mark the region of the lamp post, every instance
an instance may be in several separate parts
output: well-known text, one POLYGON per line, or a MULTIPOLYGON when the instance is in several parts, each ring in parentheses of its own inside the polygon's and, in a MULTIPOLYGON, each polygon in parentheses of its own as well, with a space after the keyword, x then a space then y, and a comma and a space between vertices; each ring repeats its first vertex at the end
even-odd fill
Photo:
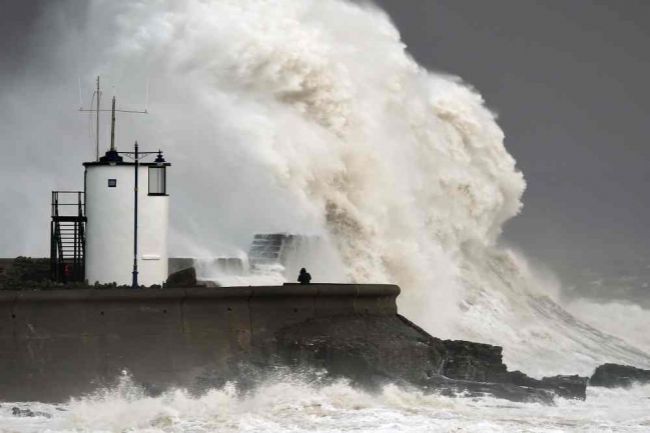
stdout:
POLYGON ((117 152, 117 153, 126 155, 128 157, 133 159, 135 168, 134 181, 134 227, 133 232, 134 236, 133 253, 132 285, 133 290, 139 288, 138 279, 138 264, 137 260, 138 250, 138 198, 139 172, 139 160, 145 158, 150 155, 157 154, 156 162, 160 163, 164 162, 161 151, 153 152, 140 152, 137 140, 134 145, 134 152, 117 152))

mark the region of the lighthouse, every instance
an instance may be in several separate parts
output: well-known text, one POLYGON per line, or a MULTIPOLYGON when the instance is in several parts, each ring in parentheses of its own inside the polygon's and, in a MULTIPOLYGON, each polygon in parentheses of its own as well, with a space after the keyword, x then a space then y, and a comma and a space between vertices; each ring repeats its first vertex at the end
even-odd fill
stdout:
POLYGON ((97 161, 83 163, 85 170, 86 246, 85 277, 89 283, 116 283, 120 285, 160 285, 167 279, 168 271, 167 243, 169 218, 169 196, 167 192, 167 169, 171 164, 165 160, 162 152, 141 152, 137 149, 132 152, 118 152, 113 146, 97 161), (155 153, 155 161, 145 162, 139 159, 155 153))
POLYGON ((61 282, 86 281, 90 284, 100 283, 105 284, 129 285, 135 288, 142 286, 162 285, 168 278, 168 256, 167 247, 169 216, 169 195, 167 189, 167 169, 172 165, 165 160, 162 151, 142 151, 136 141, 133 150, 117 150, 115 143, 115 112, 130 113, 146 113, 148 111, 116 110, 114 96, 110 110, 102 109, 100 105, 101 92, 98 78, 94 97, 97 107, 79 111, 96 113, 96 161, 84 162, 84 191, 52 191, 51 249, 50 259, 52 280, 61 282), (111 111, 110 147, 100 158, 100 115, 101 111, 111 111))

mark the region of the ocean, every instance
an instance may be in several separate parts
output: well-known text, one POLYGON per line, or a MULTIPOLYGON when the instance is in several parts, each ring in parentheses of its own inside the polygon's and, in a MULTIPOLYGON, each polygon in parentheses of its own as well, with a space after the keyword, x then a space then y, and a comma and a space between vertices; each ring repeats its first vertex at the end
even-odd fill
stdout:
POLYGON ((321 387, 290 379, 279 382, 268 383, 244 395, 238 395, 232 386, 213 390, 200 397, 192 397, 180 390, 170 391, 156 398, 146 397, 127 385, 93 396, 58 405, 35 403, 3 403, 0 409, 0 432, 5 433, 77 433, 82 432, 145 433, 267 432, 271 433, 328 432, 386 433, 397 432, 474 432, 478 433, 509 432, 553 433, 568 432, 650 432, 650 386, 639 386, 626 390, 589 387, 587 401, 558 399, 555 406, 511 402, 488 397, 478 398, 447 397, 389 386, 376 394, 368 394, 341 382, 321 387), (15 417, 11 413, 13 407, 44 413, 33 417, 15 417))

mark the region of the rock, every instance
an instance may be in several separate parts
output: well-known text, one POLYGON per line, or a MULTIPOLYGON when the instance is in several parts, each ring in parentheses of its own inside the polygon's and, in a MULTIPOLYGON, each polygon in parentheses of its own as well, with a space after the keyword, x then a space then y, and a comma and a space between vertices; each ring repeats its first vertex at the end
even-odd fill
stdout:
POLYGON ((589 380, 589 385, 594 386, 607 387, 611 388, 618 387, 629 387, 636 383, 643 384, 650 383, 650 370, 641 369, 631 366, 609 363, 598 366, 589 380))
POLYGON ((507 372, 507 368, 502 361, 502 348, 497 346, 490 345, 459 340, 445 340, 441 342, 445 349, 445 353, 444 360, 442 365, 441 374, 449 378, 485 382, 501 381, 507 372))
POLYGON ((26 409, 21 409, 18 407, 13 407, 12 410, 12 415, 19 417, 40 417, 51 418, 51 415, 47 413, 38 411, 33 411, 28 408, 26 409))
POLYGON ((51 418, 51 415, 47 413, 38 411, 33 411, 28 408, 26 409, 21 409, 17 407, 13 407, 12 410, 12 415, 19 417, 40 417, 51 418))
POLYGON ((34 413, 29 409, 21 409, 17 407, 13 407, 12 410, 12 415, 19 417, 33 417, 34 413))
POLYGON ((573 376, 562 376, 546 377, 541 380, 532 378, 519 371, 509 372, 502 359, 502 347, 460 340, 440 340, 431 336, 419 327, 400 315, 402 321, 410 327, 417 330, 432 344, 441 344, 444 348, 440 373, 445 377, 459 380, 509 384, 516 386, 549 391, 560 397, 584 400, 586 396, 587 377, 573 376))
POLYGON ((431 336, 403 317, 397 315, 393 317, 371 317, 347 316, 317 318, 283 328, 276 335, 275 341, 269 341, 269 348, 260 353, 274 353, 281 357, 278 361, 295 369, 308 367, 327 371, 330 376, 348 378, 357 386, 375 389, 387 383, 394 383, 418 388, 447 395, 467 395, 472 396, 489 395, 514 401, 552 403, 555 395, 576 398, 584 398, 584 387, 580 387, 577 378, 575 387, 569 386, 572 382, 567 379, 547 378, 541 381, 531 378, 519 372, 508 372, 501 355, 502 348, 485 344, 462 341, 441 340, 431 336))
POLYGON ((540 380, 532 378, 519 371, 508 372, 505 381, 516 385, 549 390, 553 392, 558 396, 565 398, 584 400, 586 399, 586 390, 588 378, 576 375, 566 376, 561 375, 549 377, 545 377, 540 380))
POLYGON ((194 267, 184 269, 180 270, 169 275, 166 284, 165 282, 165 287, 184 288, 197 286, 196 271, 194 267))
POLYGON ((586 399, 586 389, 589 378, 576 375, 559 375, 555 376, 542 378, 540 382, 539 388, 552 390, 560 397, 584 400, 586 399))

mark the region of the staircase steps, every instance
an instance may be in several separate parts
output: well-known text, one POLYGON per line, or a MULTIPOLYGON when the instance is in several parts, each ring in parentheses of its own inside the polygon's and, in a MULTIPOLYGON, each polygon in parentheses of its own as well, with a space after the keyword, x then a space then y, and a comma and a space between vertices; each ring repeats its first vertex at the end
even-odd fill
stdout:
POLYGON ((85 265, 85 205, 83 201, 83 191, 52 191, 51 247, 51 276, 53 280, 64 283, 75 281, 84 281, 85 277, 84 269, 85 265))

